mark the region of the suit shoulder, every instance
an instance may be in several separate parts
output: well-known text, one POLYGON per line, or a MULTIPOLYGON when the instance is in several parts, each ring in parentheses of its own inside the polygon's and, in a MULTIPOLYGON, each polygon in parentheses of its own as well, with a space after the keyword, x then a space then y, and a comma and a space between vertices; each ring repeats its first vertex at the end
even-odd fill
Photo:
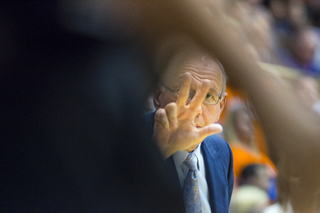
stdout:
POLYGON ((206 137, 203 143, 210 149, 214 149, 220 152, 222 151, 229 152, 231 153, 231 149, 230 146, 227 141, 220 137, 216 135, 213 135, 206 137))
POLYGON ((206 143, 210 142, 208 143, 214 143, 214 145, 222 145, 227 146, 225 145, 229 146, 228 142, 222 138, 216 135, 212 135, 208 136, 207 138, 205 138, 204 142, 206 143))
POLYGON ((147 123, 153 123, 154 121, 154 117, 156 112, 154 110, 153 112, 149 112, 145 114, 142 116, 144 121, 147 123))
POLYGON ((146 132, 148 138, 151 139, 153 134, 154 122, 155 122, 154 120, 155 112, 151 112, 149 113, 148 113, 144 115, 143 116, 143 124, 142 124, 144 129, 146 132))

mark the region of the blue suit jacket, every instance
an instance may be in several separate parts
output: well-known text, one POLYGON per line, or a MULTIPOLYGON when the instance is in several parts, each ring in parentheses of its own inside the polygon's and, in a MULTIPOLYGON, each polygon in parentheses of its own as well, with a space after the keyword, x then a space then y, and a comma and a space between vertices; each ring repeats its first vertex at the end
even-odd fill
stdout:
MULTIPOLYGON (((211 135, 203 141, 201 146, 201 150, 203 154, 206 171, 206 178, 208 186, 209 192, 209 200, 212 213, 227 213, 228 211, 230 201, 233 188, 233 161, 232 152, 230 147, 228 143, 223 139, 215 135, 211 135)), ((166 167, 168 171, 172 174, 171 179, 175 182, 180 186, 178 175, 176 170, 172 156, 166 160, 166 167)), ((154 116, 156 112, 145 114, 146 126, 150 138, 152 137, 154 124, 154 116)))

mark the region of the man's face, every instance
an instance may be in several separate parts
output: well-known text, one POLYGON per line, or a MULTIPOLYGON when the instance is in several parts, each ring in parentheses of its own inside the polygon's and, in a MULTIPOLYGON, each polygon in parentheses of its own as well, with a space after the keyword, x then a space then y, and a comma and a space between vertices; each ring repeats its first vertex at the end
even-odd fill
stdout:
MULTIPOLYGON (((219 95, 222 93, 222 82, 223 84, 222 74, 221 70, 219 66, 216 62, 205 57, 192 59, 179 65, 172 64, 169 68, 167 73, 164 77, 162 83, 176 92, 180 88, 184 74, 188 72, 192 77, 190 88, 190 92, 199 92, 202 84, 205 80, 209 80, 210 86, 209 93, 215 93, 219 95)), ((196 114, 195 120, 194 120, 196 127, 200 128, 213 123, 217 122, 222 112, 226 102, 224 98, 228 95, 223 93, 223 99, 219 101, 216 105, 207 105, 203 104, 197 109, 196 114)), ((156 108, 164 108, 168 104, 176 101, 173 93, 163 87, 159 84, 160 89, 156 92, 154 97, 154 101, 156 108)))

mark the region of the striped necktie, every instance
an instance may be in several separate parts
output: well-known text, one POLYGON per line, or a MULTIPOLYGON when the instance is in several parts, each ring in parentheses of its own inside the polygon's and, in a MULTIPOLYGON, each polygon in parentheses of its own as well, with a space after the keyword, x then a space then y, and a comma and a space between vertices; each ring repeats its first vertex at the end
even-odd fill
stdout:
POLYGON ((187 156, 187 157, 183 163, 187 165, 189 169, 187 176, 184 182, 183 192, 183 196, 186 210, 186 213, 200 213, 202 212, 201 208, 200 195, 198 183, 197 172, 196 173, 197 158, 195 154, 191 153, 187 156))

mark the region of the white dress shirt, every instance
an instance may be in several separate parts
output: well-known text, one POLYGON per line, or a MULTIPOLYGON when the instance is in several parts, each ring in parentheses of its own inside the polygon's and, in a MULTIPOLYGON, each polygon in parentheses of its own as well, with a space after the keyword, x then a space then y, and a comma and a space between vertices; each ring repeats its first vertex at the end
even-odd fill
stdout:
MULTIPOLYGON (((197 165, 198 183, 202 208, 203 213, 211 213, 211 211, 209 201, 209 194, 208 187, 206 179, 206 175, 204 161, 202 153, 200 148, 202 144, 199 144, 197 148, 193 151, 197 158, 197 165)), ((182 190, 183 188, 184 182, 188 173, 189 169, 183 162, 189 154, 189 152, 185 151, 179 151, 173 154, 173 158, 178 175, 180 182, 182 190)))

